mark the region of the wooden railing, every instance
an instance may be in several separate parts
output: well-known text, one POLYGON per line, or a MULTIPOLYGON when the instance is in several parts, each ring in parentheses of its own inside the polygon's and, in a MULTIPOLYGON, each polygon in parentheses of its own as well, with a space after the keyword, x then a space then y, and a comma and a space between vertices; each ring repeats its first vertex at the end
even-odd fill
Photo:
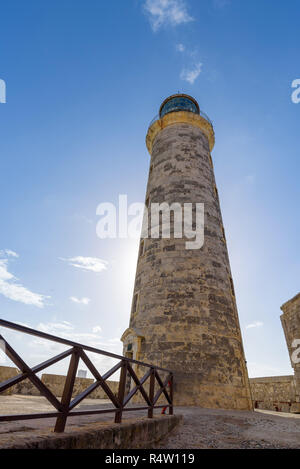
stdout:
POLYGON ((35 336, 65 345, 70 346, 69 349, 42 363, 31 368, 25 362, 0 334, 0 339, 3 345, 3 350, 21 372, 16 376, 0 383, 0 394, 6 390, 26 379, 28 379, 50 403, 57 411, 29 414, 0 415, 0 421, 13 421, 56 417, 55 432, 63 432, 65 428, 68 417, 76 416, 115 413, 115 423, 121 423, 123 411, 148 410, 148 418, 152 418, 154 409, 169 407, 169 414, 173 414, 173 375, 171 371, 163 368, 111 353, 35 330, 24 326, 0 319, 0 326, 6 328, 35 336), (70 360, 62 397, 60 401, 46 385, 38 378, 37 373, 69 356, 70 360), (98 387, 102 388, 105 394, 112 404, 113 408, 74 411, 72 410, 98 387), (78 364, 81 358, 96 380, 85 390, 72 399, 78 364), (120 360, 120 361, 102 376, 85 352, 91 352, 120 360), (120 368, 120 375, 117 395, 114 394, 106 381, 120 368), (139 391, 147 405, 138 407, 127 407, 133 396, 139 391), (133 363, 148 369, 143 377, 139 378, 132 367, 133 363), (135 385, 126 396, 126 388, 127 376, 131 377, 135 385), (159 398, 163 393, 167 402, 162 405, 156 405, 159 398), (163 381, 159 375, 160 371, 167 372, 167 378, 163 381), (149 378, 149 393, 145 391, 144 385, 149 378), (159 387, 155 394, 155 382, 159 387))

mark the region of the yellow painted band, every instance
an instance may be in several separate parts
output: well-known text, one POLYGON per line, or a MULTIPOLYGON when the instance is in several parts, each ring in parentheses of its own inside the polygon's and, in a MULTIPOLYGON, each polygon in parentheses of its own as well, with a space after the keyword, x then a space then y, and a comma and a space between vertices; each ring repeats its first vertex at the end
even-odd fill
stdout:
POLYGON ((200 115, 191 112, 183 111, 176 112, 171 112, 165 115, 161 118, 157 120, 149 127, 146 138, 146 143, 149 153, 152 154, 152 150, 155 139, 159 132, 170 125, 178 123, 186 123, 192 125, 201 129, 203 133, 207 136, 209 144, 210 152, 213 148, 215 143, 215 137, 213 127, 210 122, 200 115))

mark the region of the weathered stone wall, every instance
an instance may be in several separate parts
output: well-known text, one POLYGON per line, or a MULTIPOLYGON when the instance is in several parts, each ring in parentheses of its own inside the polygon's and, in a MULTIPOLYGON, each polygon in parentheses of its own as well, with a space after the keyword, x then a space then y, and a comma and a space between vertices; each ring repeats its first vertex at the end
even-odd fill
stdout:
POLYGON ((250 383, 254 408, 285 412, 297 412, 294 375, 288 376, 263 377, 259 378, 251 378, 250 383))
POLYGON ((0 434, 0 449, 128 449, 137 449, 142 448, 151 449, 155 448, 156 443, 167 437, 170 432, 178 425, 182 422, 182 415, 165 415, 163 416, 156 416, 152 419, 144 418, 123 420, 122 424, 103 424, 103 422, 75 427, 70 427, 67 433, 55 433, 47 429, 43 429, 28 431, 8 432, 0 434))
POLYGON ((153 144, 146 198, 146 203, 205 203, 205 242, 201 249, 187 250, 185 246, 186 239, 145 239, 139 253, 134 291, 133 303, 129 329, 123 335, 124 355, 133 340, 140 340, 139 359, 174 371, 175 405, 196 405, 207 407, 242 409, 252 409, 252 404, 230 267, 220 208, 207 136, 199 128, 189 124, 180 123, 166 126, 157 135, 153 144))
MULTIPOLYGON (((63 375, 47 374, 42 374, 42 381, 52 393, 56 396, 62 396, 66 378, 67 377, 63 375)), ((95 381, 93 379, 83 378, 77 378, 75 379, 73 395, 74 397, 83 391, 90 385, 95 381)))
MULTIPOLYGON (((91 398, 103 399, 107 399, 107 397, 105 393, 101 387, 99 387, 91 394, 91 398)), ((116 395, 118 394, 119 381, 111 381, 107 380, 106 382, 110 388, 112 392, 116 395)))
MULTIPOLYGON (((58 396, 62 396, 63 391, 66 377, 62 375, 44 374, 42 376, 42 382, 52 391, 54 395, 58 396)), ((73 396, 75 396, 86 390, 94 381, 94 379, 85 378, 81 378, 77 377, 74 384, 74 389, 73 396)), ((88 396, 90 398, 104 399, 108 399, 102 388, 98 387, 95 391, 88 396)), ((118 382, 111 381, 107 381, 107 383, 113 392, 117 394, 118 386, 118 382)))
POLYGON ((39 396, 40 394, 39 390, 35 387, 29 379, 27 379, 17 384, 13 387, 13 394, 30 395, 35 396, 39 396))
MULTIPOLYGON (((43 374, 41 380, 52 392, 56 397, 61 397, 63 392, 66 377, 63 375, 43 374)), ((36 387, 32 384, 30 380, 27 379, 17 384, 3 393, 5 395, 18 394, 39 396, 41 394, 36 387)), ((75 381, 73 396, 75 396, 87 389, 94 381, 94 379, 82 378, 77 377, 75 381)), ((20 372, 17 368, 1 366, 0 369, 0 383, 19 374, 20 372)), ((101 387, 98 387, 95 391, 88 396, 89 398, 102 399, 107 399, 106 395, 101 387)), ((117 394, 119 382, 115 381, 106 381, 113 393, 117 394)))
MULTIPOLYGON (((16 376, 19 372, 17 368, 5 366, 0 366, 0 383, 5 381, 16 376)), ((14 393, 14 392, 13 388, 9 388, 1 394, 6 395, 10 395, 14 393)))
POLYGON ((296 351, 300 349, 300 293, 294 297, 290 300, 285 303, 280 307, 283 312, 281 316, 282 327, 283 327, 290 357, 291 363, 292 368, 293 367, 294 371, 295 391, 296 395, 295 399, 298 404, 299 411, 300 413, 300 360, 299 362, 300 353, 296 351))

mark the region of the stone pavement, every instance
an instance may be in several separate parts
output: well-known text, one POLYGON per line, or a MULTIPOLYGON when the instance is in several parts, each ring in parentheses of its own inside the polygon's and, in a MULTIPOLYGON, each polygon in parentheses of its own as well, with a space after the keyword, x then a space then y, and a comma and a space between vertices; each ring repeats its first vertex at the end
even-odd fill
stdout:
MULTIPOLYGON (((54 412, 57 410, 43 397, 39 396, 15 395, 9 396, 0 396, 0 415, 20 414, 50 412, 54 412)), ((0 423, 0 446, 1 444, 1 435, 10 432, 27 431, 39 429, 52 429, 55 424, 56 418, 44 418, 40 419, 34 419, 0 423)), ((114 422, 114 413, 101 414, 75 417, 68 417, 66 431, 70 431, 72 427, 77 427, 96 422, 106 422, 110 424, 114 422)), ((91 399, 87 398, 73 410, 92 410, 106 408, 113 408, 113 404, 110 401, 102 399, 91 399)), ((123 419, 144 417, 148 414, 145 409, 140 411, 124 412, 123 419)), ((155 412, 160 415, 160 408, 155 412)))
MULTIPOLYGON (((247 449, 266 448, 300 448, 300 414, 294 414, 274 413, 270 411, 236 411, 209 409, 194 407, 175 407, 175 414, 180 414, 184 416, 184 421, 164 440, 155 447, 168 449, 219 448, 243 448, 247 449)), ((11 396, 0 396, 0 414, 10 414, 53 411, 52 407, 43 397, 33 396, 15 395, 11 396)), ((42 432, 52 431, 55 419, 48 419, 30 420, 14 422, 0 422, 0 443, 11 439, 15 441, 38 430, 42 432)), ((66 429, 66 434, 86 426, 90 426, 94 423, 106 425, 112 425, 115 414, 73 417, 69 418, 66 429)), ((104 400, 86 399, 77 409, 92 409, 108 407, 113 407, 104 400)), ((147 416, 146 411, 124 412, 124 423, 147 416)), ((157 409, 156 415, 160 415, 160 409, 157 409)))
POLYGON ((176 413, 182 414, 184 418, 183 423, 168 436, 164 441, 159 444, 158 448, 175 449, 197 448, 204 449, 277 449, 300 448, 300 414, 287 414, 261 410, 253 412, 247 411, 238 411, 207 409, 192 407, 177 407, 176 413))

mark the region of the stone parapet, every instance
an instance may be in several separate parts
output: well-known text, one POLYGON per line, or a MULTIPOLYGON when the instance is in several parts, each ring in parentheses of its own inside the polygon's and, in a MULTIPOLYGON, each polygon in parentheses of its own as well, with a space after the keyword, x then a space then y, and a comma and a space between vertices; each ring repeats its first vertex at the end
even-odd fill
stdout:
POLYGON ((42 429, 33 431, 20 431, 16 434, 2 434, 0 440, 0 448, 3 449, 126 449, 153 448, 159 441, 167 436, 183 420, 181 415, 165 416, 157 416, 152 419, 147 418, 126 420, 121 424, 114 424, 96 423, 75 428, 71 428, 67 433, 55 434, 51 431, 42 429))

